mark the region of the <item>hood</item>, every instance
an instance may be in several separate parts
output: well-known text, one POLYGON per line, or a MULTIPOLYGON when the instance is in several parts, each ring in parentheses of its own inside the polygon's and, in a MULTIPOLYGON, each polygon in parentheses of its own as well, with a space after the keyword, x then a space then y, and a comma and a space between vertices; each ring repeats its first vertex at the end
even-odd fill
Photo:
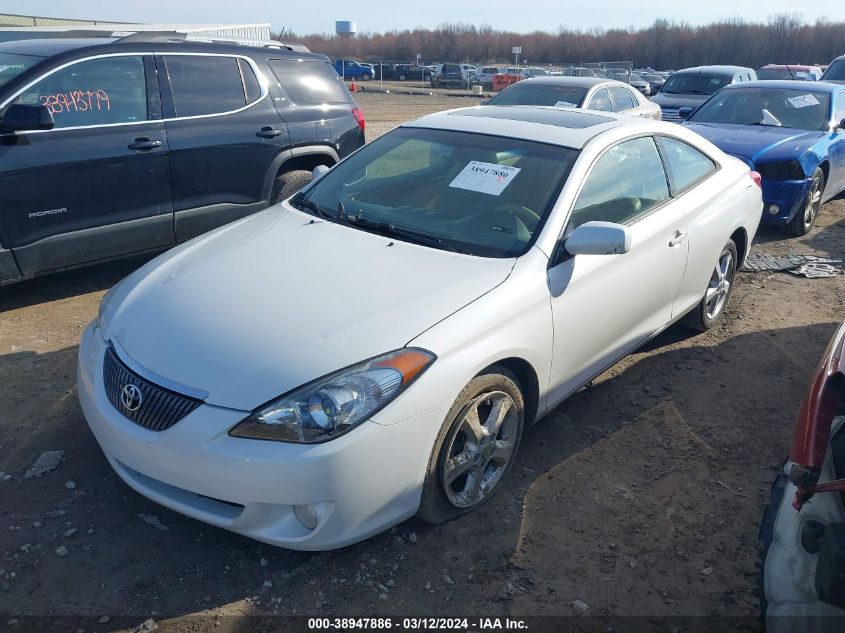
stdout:
POLYGON ((516 260, 472 257, 390 239, 314 218, 280 204, 263 212, 224 227, 165 253, 126 278, 109 299, 100 324, 104 338, 113 339, 140 365, 161 377, 208 392, 207 403, 248 411, 303 384, 331 372, 403 346, 417 335, 506 280, 516 260))
POLYGON ((726 153, 744 157, 756 163, 759 159, 764 159, 768 162, 773 161, 796 159, 819 140, 825 137, 825 132, 800 130, 782 127, 708 123, 688 121, 684 125, 710 141, 726 153))
POLYGON ((709 95, 672 94, 671 94, 659 92, 650 99, 662 107, 660 108, 671 108, 678 109, 684 107, 689 107, 696 108, 702 103, 709 98, 709 95))

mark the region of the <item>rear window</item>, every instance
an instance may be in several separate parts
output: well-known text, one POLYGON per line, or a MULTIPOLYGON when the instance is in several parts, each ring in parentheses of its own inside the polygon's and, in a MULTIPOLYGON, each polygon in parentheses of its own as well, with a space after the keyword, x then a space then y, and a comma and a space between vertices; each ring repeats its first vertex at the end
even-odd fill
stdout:
POLYGON ((626 88, 618 86, 612 86, 610 89, 611 95, 615 105, 615 111, 622 112, 629 110, 639 105, 632 93, 626 88))
POLYGON ((237 59, 233 57, 221 56, 177 55, 165 55, 164 58, 173 96, 175 116, 182 117, 213 114, 233 111, 244 107, 246 103, 243 81, 237 59))
POLYGON ((328 63, 322 62, 291 60, 269 60, 269 66, 288 96, 295 104, 312 105, 328 103, 347 103, 352 100, 341 78, 337 73, 328 63))
POLYGON ((488 101, 488 105, 523 105, 569 107, 579 107, 582 102, 587 91, 584 87, 536 83, 528 82, 521 82, 512 85, 488 101))
POLYGON ((786 69, 770 68, 762 68, 757 73, 757 78, 761 80, 789 80, 793 79, 793 73, 786 69))

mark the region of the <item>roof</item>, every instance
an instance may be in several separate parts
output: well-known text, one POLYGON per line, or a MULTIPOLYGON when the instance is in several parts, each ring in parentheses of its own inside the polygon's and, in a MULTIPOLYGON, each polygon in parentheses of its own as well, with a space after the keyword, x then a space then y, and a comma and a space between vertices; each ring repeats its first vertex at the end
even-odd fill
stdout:
POLYGON ((687 68, 676 71, 674 74, 732 74, 739 72, 755 72, 753 68, 729 65, 709 65, 707 66, 700 66, 687 68))
POLYGON ((625 125, 632 126, 660 125, 659 122, 611 113, 598 114, 575 109, 565 109, 541 106, 499 106, 485 105, 433 113, 405 123, 402 127, 414 127, 450 130, 509 137, 552 144, 581 150, 597 134, 625 125))
POLYGON ((841 85, 820 81, 809 82, 804 80, 757 80, 755 81, 743 82, 729 85, 724 87, 723 90, 733 90, 745 88, 766 88, 790 90, 805 92, 817 92, 832 93, 843 88, 841 85))
POLYGON ((91 38, 40 38, 0 42, 0 51, 10 53, 48 57, 79 48, 113 43, 118 38, 93 37, 91 38))
POLYGON ((768 64, 757 70, 771 69, 775 69, 794 70, 803 71, 815 69, 820 68, 814 65, 794 64, 768 64))

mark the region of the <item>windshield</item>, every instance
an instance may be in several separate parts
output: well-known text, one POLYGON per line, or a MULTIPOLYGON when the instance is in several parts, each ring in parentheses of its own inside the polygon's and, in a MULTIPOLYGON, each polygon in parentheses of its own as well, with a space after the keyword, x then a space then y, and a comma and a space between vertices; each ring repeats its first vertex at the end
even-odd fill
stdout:
POLYGON ((840 59, 833 62, 823 75, 821 80, 828 81, 845 81, 845 59, 840 59))
POLYGON ((0 88, 29 68, 43 60, 43 57, 0 52, 0 88))
POLYGON ((674 74, 663 84, 660 93, 678 94, 712 95, 721 88, 731 83, 731 76, 706 75, 700 74, 674 74))
POLYGON ((576 107, 580 106, 587 92, 586 88, 564 85, 555 85, 525 82, 520 82, 512 85, 501 92, 488 101, 488 105, 528 105, 545 106, 576 107))
POLYGON ((303 194, 290 200, 295 207, 308 208, 336 221, 340 209, 351 226, 434 247, 487 257, 507 258, 522 255, 535 240, 578 154, 576 150, 523 140, 461 132, 415 128, 398 128, 362 148, 328 172, 303 194))
POLYGON ((727 89, 706 102, 690 117, 689 121, 754 125, 764 125, 809 130, 828 130, 830 116, 829 112, 830 98, 828 93, 801 89, 749 88, 727 89))

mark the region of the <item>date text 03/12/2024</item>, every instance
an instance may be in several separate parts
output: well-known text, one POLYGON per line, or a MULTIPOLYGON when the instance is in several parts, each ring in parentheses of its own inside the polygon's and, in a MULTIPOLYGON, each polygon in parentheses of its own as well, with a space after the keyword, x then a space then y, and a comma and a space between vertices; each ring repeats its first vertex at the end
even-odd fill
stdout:
POLYGON ((455 630, 459 631, 476 630, 524 630, 528 628, 526 623, 523 619, 505 617, 477 618, 419 617, 391 618, 387 616, 376 618, 308 618, 308 630, 401 630, 455 630))

